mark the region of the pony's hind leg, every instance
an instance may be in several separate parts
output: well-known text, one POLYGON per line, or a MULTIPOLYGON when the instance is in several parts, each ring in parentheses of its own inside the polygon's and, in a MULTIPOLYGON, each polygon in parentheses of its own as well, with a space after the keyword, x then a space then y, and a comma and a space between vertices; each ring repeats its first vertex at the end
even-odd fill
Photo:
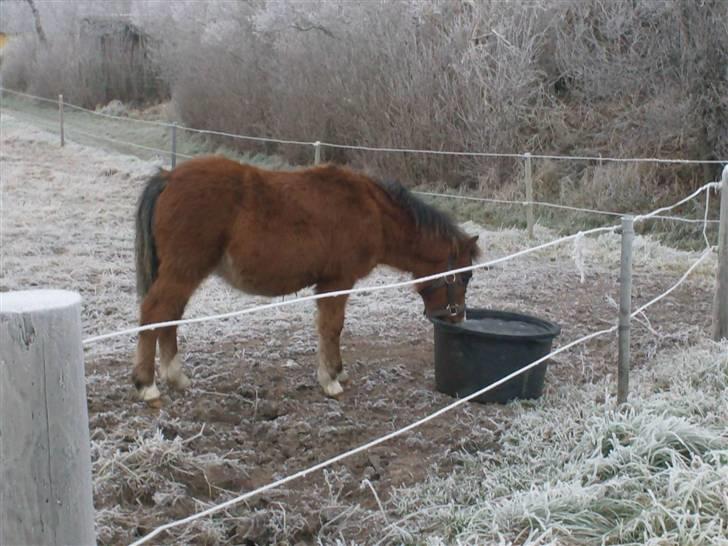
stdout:
POLYGON ((161 329, 159 335, 160 361, 160 378, 177 390, 185 390, 191 383, 190 379, 186 376, 182 369, 182 365, 177 346, 177 326, 172 326, 161 329))
POLYGON ((140 332, 134 361, 135 363, 132 373, 132 381, 136 389, 140 399, 154 405, 156 404, 160 397, 159 391, 155 383, 154 376, 155 372, 154 365, 156 349, 157 333, 153 330, 149 330, 140 332))
MULTIPOLYGON (((154 379, 154 365, 157 338, 160 344, 160 376, 178 389, 186 388, 191 383, 181 369, 181 363, 177 352, 176 327, 166 327, 158 329, 140 332, 137 348, 135 366, 132 374, 132 378, 140 399, 157 406, 160 395, 154 379)), ((191 282, 171 281, 161 275, 153 283, 141 306, 141 325, 177 320, 181 317, 188 300, 200 282, 191 282)))
MULTIPOLYGON (((341 384, 349 379, 343 369, 340 351, 340 335, 343 328, 345 310, 347 295, 317 300, 318 314, 317 318, 319 337, 319 365, 317 375, 320 384, 327 396, 335 397, 340 395, 343 391, 341 384)), ((319 285, 319 292, 323 291, 319 285)))

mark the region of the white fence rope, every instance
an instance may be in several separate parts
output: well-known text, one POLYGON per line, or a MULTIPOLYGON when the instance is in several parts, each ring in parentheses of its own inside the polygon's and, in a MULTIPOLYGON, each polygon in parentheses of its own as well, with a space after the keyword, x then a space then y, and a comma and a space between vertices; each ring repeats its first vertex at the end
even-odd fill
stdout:
MULTIPOLYGON (((617 331, 618 324, 609 328, 586 335, 559 348, 520 369, 485 387, 469 395, 459 399, 428 415, 399 429, 291 475, 248 492, 185 518, 170 522, 159 527, 133 543, 129 546, 140 546, 161 533, 175 527, 180 526, 213 514, 240 503, 257 495, 273 489, 327 467, 406 433, 456 408, 465 403, 490 391, 533 368, 562 352, 596 337, 617 331)), ((710 246, 669 289, 631 313, 630 318, 634 317, 667 296, 682 284, 693 271, 713 251, 710 246)))
POLYGON ((643 221, 657 216, 662 212, 666 212, 675 208, 691 200, 704 191, 708 191, 711 189, 721 189, 721 182, 709 182, 697 189, 693 193, 679 201, 671 205, 657 209, 655 211, 642 215, 638 215, 634 217, 634 222, 643 221))
POLYGON ((307 146, 314 146, 319 143, 315 142, 279 139, 268 137, 258 137, 235 134, 221 131, 196 129, 183 126, 178 126, 178 129, 195 133, 212 135, 228 137, 236 139, 261 142, 283 144, 307 146))
MULTIPOLYGON (((411 153, 446 156, 482 157, 524 159, 528 157, 535 159, 542 159, 631 163, 644 162, 670 164, 723 164, 728 163, 728 159, 710 160, 674 159, 656 158, 621 158, 594 156, 570 156, 539 154, 515 153, 481 152, 453 151, 366 146, 330 143, 319 141, 310 141, 288 140, 263 137, 258 137, 215 131, 197 129, 180 125, 176 125, 178 129, 206 134, 212 134, 246 140, 309 146, 319 145, 323 147, 364 151, 394 153, 411 153)), ((51 103, 57 104, 56 101, 0 87, 1 91, 51 103)), ((97 112, 64 102, 64 106, 80 109, 92 114, 109 117, 110 115, 97 112)), ((116 116, 110 116, 132 122, 159 123, 116 116)))
POLYGON ((613 332, 618 328, 616 326, 587 335, 559 348, 539 359, 499 380, 428 415, 404 427, 301 471, 224 502, 205 510, 182 519, 161 526, 130 545, 131 546, 138 546, 147 542, 162 532, 177 526, 185 524, 220 511, 260 494, 322 469, 403 434, 426 423, 487 392, 496 388, 504 383, 533 368, 548 359, 576 345, 598 336, 613 332))
MULTIPOLYGON (((634 215, 634 213, 605 211, 596 209, 590 209, 557 204, 545 202, 521 200, 522 201, 500 199, 486 198, 454 194, 420 191, 412 191, 412 193, 426 196, 448 198, 459 200, 465 200, 498 204, 502 204, 521 205, 526 206, 531 205, 588 213, 598 214, 617 217, 622 217, 626 215, 634 215)), ((665 216, 657 215, 650 218, 668 221, 676 221, 688 223, 719 223, 719 220, 707 219, 707 214, 704 219, 693 219, 671 216, 665 216)))
POLYGON ((62 106, 75 110, 110 119, 122 121, 127 121, 164 128, 170 128, 174 126, 174 124, 150 120, 146 120, 127 116, 121 116, 93 110, 69 103, 64 101, 62 106))
POLYGON ((56 106, 58 105, 58 99, 53 100, 42 97, 29 94, 2 87, 0 87, 0 91, 28 98, 44 102, 50 103, 56 106))
POLYGON ((631 313, 630 318, 633 318, 657 302, 666 297, 682 284, 697 266, 705 260, 713 251, 717 247, 712 247, 708 246, 703 252, 700 257, 695 261, 674 285, 658 296, 654 298, 631 313))
MULTIPOLYGON (((114 115, 89 109, 67 102, 64 99, 63 104, 64 108, 68 108, 88 113, 96 116, 123 121, 130 121, 142 124, 153 125, 163 127, 170 127, 174 124, 140 119, 123 116, 114 115)), ((1 87, 0 86, 0 91, 24 97, 49 103, 58 106, 58 100, 53 100, 1 87)))
POLYGON ((596 156, 568 156, 526 153, 471 152, 418 149, 394 148, 348 145, 320 142, 321 147, 377 152, 404 153, 410 153, 447 156, 457 156, 503 158, 525 159, 529 157, 535 159, 569 160, 582 161, 613 162, 630 163, 645 162, 671 164, 725 164, 728 160, 723 159, 719 160, 699 160, 652 158, 620 158, 596 156))
MULTIPOLYGON (((138 144, 114 138, 99 134, 94 134, 66 125, 66 135, 72 135, 75 133, 89 138, 105 140, 117 144, 142 149, 148 151, 154 152, 164 157, 170 156, 170 151, 138 144)), ((175 155, 190 159, 195 157, 177 152, 175 155)))
POLYGON ((382 285, 367 286, 345 290, 334 291, 266 304, 221 314, 149 324, 106 334, 90 337, 83 340, 84 345, 95 343, 102 340, 159 328, 231 318, 237 316, 303 302, 354 294, 380 291, 409 286, 445 277, 454 274, 472 271, 505 262, 515 258, 528 254, 586 235, 615 231, 619 226, 610 226, 592 229, 567 236, 496 259, 419 278, 382 285))
MULTIPOLYGON (((120 145, 141 149, 152 152, 165 157, 170 155, 170 150, 165 150, 158 148, 151 147, 124 140, 118 139, 97 133, 90 133, 76 128, 66 120, 64 124, 64 130, 66 138, 69 138, 77 143, 82 144, 78 139, 72 139, 74 133, 75 133, 94 140, 101 139, 120 145)), ((44 124, 57 123, 55 120, 50 120, 34 113, 22 111, 21 119, 25 117, 31 118, 36 123, 40 121, 44 124)), ((195 157, 177 152, 175 155, 189 159, 195 157)))
MULTIPOLYGON (((710 203, 710 190, 706 190, 706 201, 704 215, 704 223, 702 233, 704 239, 706 243, 706 246, 710 246, 710 243, 708 239, 706 231, 707 231, 708 220, 708 216, 710 203)), ((722 188, 722 183, 721 186, 722 188)), ((715 221, 718 222, 720 221, 715 221)))

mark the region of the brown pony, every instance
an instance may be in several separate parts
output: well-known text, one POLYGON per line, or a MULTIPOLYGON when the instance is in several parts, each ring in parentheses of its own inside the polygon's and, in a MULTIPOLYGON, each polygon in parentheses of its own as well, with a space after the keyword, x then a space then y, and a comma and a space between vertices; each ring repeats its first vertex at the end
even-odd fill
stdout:
MULTIPOLYGON (((313 285, 318 293, 348 289, 382 263, 421 277, 469 265, 478 253, 477 237, 468 237, 442 213, 420 201, 398 183, 377 181, 343 167, 327 165, 289 172, 268 171, 220 157, 202 157, 185 162, 172 171, 161 171, 149 180, 140 198, 136 219, 136 266, 142 325, 180 319, 191 295, 206 277, 214 272, 245 293, 279 297, 313 285)), ((140 332, 132 378, 141 399, 158 406, 160 393, 155 384, 154 362, 157 339, 160 347, 160 376, 173 387, 184 390, 191 382, 183 372, 177 349, 176 326, 140 332)), ((318 299, 319 364, 317 377, 326 395, 335 397, 344 392, 340 384, 347 379, 339 352, 347 296, 318 299)), ((416 286, 424 301, 426 314, 457 322, 463 318, 465 293, 470 273, 457 274, 416 286)))

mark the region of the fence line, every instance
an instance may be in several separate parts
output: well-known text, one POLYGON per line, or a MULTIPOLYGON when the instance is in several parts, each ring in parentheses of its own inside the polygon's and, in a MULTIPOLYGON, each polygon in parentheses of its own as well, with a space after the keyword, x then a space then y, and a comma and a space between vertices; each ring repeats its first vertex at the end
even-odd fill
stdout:
MULTIPOLYGON (((125 121, 130 121, 143 124, 154 125, 162 127, 168 127, 170 124, 159 122, 109 114, 89 109, 64 101, 64 106, 78 111, 82 111, 96 116, 125 121)), ((0 87, 0 91, 9 93, 32 99, 56 104, 56 102, 39 96, 33 95, 2 87, 0 87)))
MULTIPOLYGON (((76 133, 85 137, 96 140, 100 139, 109 141, 120 145, 132 147, 154 152, 162 156, 166 156, 170 151, 157 148, 150 147, 123 140, 117 139, 96 133, 90 133, 74 127, 68 124, 66 120, 62 134, 69 138, 69 132, 71 137, 76 133)), ((25 116, 32 118, 33 122, 53 123, 52 121, 44 118, 35 113, 22 111, 21 119, 25 116)), ((193 156, 177 153, 177 155, 187 158, 193 158, 193 156)), ((62 103, 67 107, 69 103, 62 103)), ((80 141, 76 143, 82 144, 80 141)))
MULTIPOLYGON (((247 140, 280 144, 309 145, 313 146, 315 151, 315 165, 320 162, 320 146, 328 145, 319 141, 314 142, 247 136, 219 131, 195 129, 172 123, 162 123, 102 113, 64 102, 62 105, 98 116, 125 121, 144 123, 171 129, 173 133, 178 129, 203 134, 215 135, 247 140)), ((504 204, 527 206, 530 212, 532 206, 537 206, 618 217, 629 213, 622 213, 583 208, 531 200, 516 201, 439 193, 434 192, 414 191, 415 194, 438 197, 504 204)), ((168 151, 102 135, 97 135, 74 129, 78 133, 90 138, 100 138, 118 144, 154 152, 166 157, 168 151)), ((717 224, 719 220, 693 219, 672 216, 652 215, 651 218, 664 221, 674 221, 686 223, 703 223, 705 232, 705 223, 717 224)), ((483 152, 484 155, 495 157, 522 157, 529 161, 533 158, 541 158, 580 159, 575 157, 565 156, 541 156, 528 153, 522 154, 492 154, 483 152)), ((0 91, 4 91, 31 98, 53 103, 48 99, 0 87, 0 91)), ((177 156, 189 159, 195 157, 180 153, 173 149, 171 163, 174 168, 177 156)), ((694 162, 691 160, 664 160, 672 162, 694 162)), ((396 149, 372 148, 370 150, 391 151, 396 149)), ((459 155, 473 155, 468 152, 452 152, 459 155)), ((438 151, 419 150, 425 153, 442 153, 438 151)), ((63 141, 63 120, 61 116, 61 132, 63 141)), ((719 163, 722 161, 706 161, 705 163, 719 163)), ((644 159, 644 161, 663 161, 661 160, 644 159)), ((176 141, 173 136, 173 148, 175 148, 176 141)), ((642 161, 639 159, 629 159, 629 161, 642 161)))
POLYGON ((126 116, 120 116, 88 109, 83 107, 66 102, 64 102, 65 106, 75 110, 106 118, 123 121, 129 121, 147 125, 155 126, 163 128, 168 128, 172 126, 172 123, 168 123, 150 120, 146 120, 137 118, 133 118, 126 116))
MULTIPOLYGON (((117 139, 103 135, 89 133, 85 131, 70 127, 66 127, 71 134, 76 133, 89 138, 106 140, 114 143, 137 148, 158 153, 163 157, 169 154, 169 150, 164 150, 117 139)), ((182 157, 191 159, 193 156, 182 154, 177 151, 177 155, 182 157)))
MULTIPOLYGON (((380 291, 414 285, 445 277, 454 274, 472 271, 488 267, 568 241, 588 235, 615 231, 620 226, 615 225, 606 227, 595 228, 559 238, 543 244, 528 248, 500 258, 419 278, 382 285, 367 286, 345 290, 334 291, 260 305, 236 311, 214 315, 149 324, 100 335, 90 337, 83 340, 84 345, 95 343, 102 340, 159 328, 225 319, 274 308, 310 301, 359 293, 380 291)), ((670 206, 657 209, 658 211, 669 210, 693 198, 703 191, 707 191, 713 187, 720 187, 717 183, 711 182, 701 187, 689 196, 670 206)), ((643 221, 653 217, 654 213, 635 217, 633 222, 643 221)))
POLYGON ((269 137, 257 137, 224 132, 223 131, 196 129, 179 125, 178 128, 185 131, 203 134, 221 136, 244 140, 255 141, 269 143, 285 144, 307 146, 316 146, 317 142, 302 141, 296 140, 288 140, 269 137))
MULTIPOLYGON (((406 433, 446 413, 528 371, 549 359, 575 346, 597 337, 617 331, 618 325, 616 324, 609 328, 588 334, 559 348, 495 382, 469 395, 459 399, 428 415, 399 429, 298 472, 243 494, 190 516, 160 526, 129 546, 139 546, 147 542, 161 533, 175 527, 180 526, 213 514, 240 503, 252 497, 313 473, 406 433)), ((710 246, 669 289, 653 299, 630 314, 631 319, 662 299, 678 288, 697 267, 713 251, 710 246)))
POLYGON ((53 104, 54 106, 57 105, 57 101, 50 99, 34 95, 29 94, 6 88, 0 86, 0 91, 5 92, 16 95, 49 103, 53 104))
MULTIPOLYGON (((320 146, 325 144, 318 141, 314 142, 300 141, 238 135, 219 131, 194 129, 173 123, 161 123, 101 113, 64 102, 62 105, 102 117, 126 121, 145 123, 171 129, 173 132, 177 129, 204 134, 223 136, 247 140, 283 144, 310 145, 314 147, 316 158, 320 153, 320 146)), ((629 213, 624 213, 583 208, 538 201, 526 200, 507 200, 421 191, 413 191, 413 193, 426 196, 494 203, 527 206, 536 206, 618 217, 629 213)), ((151 151, 166 157, 169 151, 141 145, 127 141, 106 136, 93 134, 74 129, 78 133, 91 138, 101 138, 114 143, 151 151)), ((655 215, 653 218, 664 221, 674 221, 686 223, 718 223, 718 220, 693 219, 670 216, 655 215)), ((195 157, 172 150, 172 166, 174 167, 176 155, 188 159, 195 157)), ((2 90, 24 96, 52 102, 42 98, 11 90, 0 88, 2 90)), ((537 156, 527 153, 522 156, 528 158, 537 156)), ((559 156, 566 160, 566 156, 559 156)), ((318 164, 318 160, 314 163, 318 164)))
MULTIPOLYGON (((529 153, 469 152, 420 149, 394 148, 348 145, 320 142, 321 146, 332 148, 375 152, 408 153, 448 156, 457 156, 503 158, 524 159, 529 158, 529 153)), ((535 159, 568 160, 606 162, 631 163, 646 162, 672 164, 723 164, 728 162, 726 159, 718 160, 700 160, 653 158, 621 158, 597 156, 568 156, 530 153, 530 158, 535 159)))
MULTIPOLYGON (((542 154, 516 153, 482 152, 454 151, 388 147, 380 147, 331 143, 320 141, 311 141, 289 140, 264 137, 257 137, 224 132, 199 129, 178 125, 178 129, 205 134, 211 134, 246 140, 286 144, 328 147, 328 148, 391 153, 411 153, 446 156, 482 157, 499 158, 525 159, 529 157, 538 159, 632 163, 643 162, 673 164, 721 164, 728 163, 728 159, 710 160, 677 159, 655 158, 623 158, 596 156, 571 156, 542 154)), ((165 126, 172 125, 163 123, 105 114, 67 103, 69 107, 79 109, 92 114, 104 117, 110 117, 132 122, 149 123, 165 126)), ((1 91, 55 104, 55 101, 2 87, 0 87, 1 91)))
MULTIPOLYGON (((521 205, 526 206, 531 204, 537 206, 560 209, 618 217, 622 217, 631 213, 625 212, 615 212, 583 208, 538 201, 496 199, 443 193, 420 191, 412 191, 412 193, 427 196, 466 200, 499 204, 521 205)), ((671 216, 656 215, 651 218, 667 221, 675 221, 689 223, 713 223, 718 224, 720 220, 707 219, 707 213, 705 219, 694 219, 671 216)))

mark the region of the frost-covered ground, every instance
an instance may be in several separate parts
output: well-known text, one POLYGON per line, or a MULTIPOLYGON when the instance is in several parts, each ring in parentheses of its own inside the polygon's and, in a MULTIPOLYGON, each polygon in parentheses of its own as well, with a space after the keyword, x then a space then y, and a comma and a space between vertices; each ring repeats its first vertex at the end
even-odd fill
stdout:
POLYGON ((619 410, 604 381, 578 388, 565 383, 535 408, 518 404, 512 419, 495 429, 482 430, 475 448, 459 453, 459 466, 448 475, 429 478, 420 484, 397 491, 392 497, 397 515, 388 527, 388 540, 432 544, 520 544, 524 545, 575 544, 691 545, 718 546, 728 544, 728 343, 705 342, 688 349, 661 353, 648 368, 639 371, 633 385, 632 403, 619 410))
MULTIPOLYGON (((422 417, 451 400, 433 389, 431 326, 422 318, 419 298, 408 288, 353 296, 348 307, 343 352, 353 382, 340 402, 323 398, 314 377, 316 343, 311 302, 225 320, 181 327, 182 347, 194 386, 185 396, 164 392, 164 408, 156 413, 132 400, 128 376, 135 338, 129 334, 85 347, 99 542, 106 544, 128 542, 156 526, 305 467, 422 417)), ((561 454, 548 455, 555 465, 583 466, 588 444, 576 418, 566 420, 554 413, 557 406, 604 422, 637 430, 652 413, 648 402, 635 404, 634 416, 612 416, 616 342, 608 336, 563 353, 549 367, 545 399, 528 405, 488 406, 472 404, 416 432, 319 474, 161 538, 163 543, 327 542, 393 542, 428 535, 436 542, 500 540, 495 535, 473 533, 474 513, 492 519, 498 508, 483 489, 456 498, 436 480, 468 480, 469 457, 481 457, 502 483, 486 482, 503 495, 519 495, 533 483, 535 500, 568 478, 574 480, 581 474, 539 474, 538 449, 547 454, 550 438, 556 438, 561 454), (532 438, 548 420, 564 424, 520 459, 508 451, 517 439, 532 438), (378 492, 387 513, 382 514, 371 488, 378 492)), ((82 294, 84 338, 134 325, 137 316, 133 269, 133 216, 136 199, 145 180, 159 164, 70 142, 61 150, 56 136, 3 109, 0 120, 2 199, 2 275, 0 289, 65 288, 82 294)), ((559 323, 563 329, 557 345, 614 323, 620 239, 615 234, 583 239, 577 249, 570 242, 476 273, 468 293, 468 305, 527 312, 559 323)), ((640 396, 647 397, 656 356, 701 342, 708 328, 716 258, 710 257, 682 287, 637 320, 633 335, 634 366, 645 370, 640 396)), ((638 236, 635 243, 635 304, 644 303, 670 286, 700 254, 677 251, 638 236)), ((268 300, 246 296, 211 278, 194 297, 185 316, 194 317, 231 311, 268 300)), ((478 234, 487 260, 556 238, 552 231, 539 227, 533 243, 519 230, 490 230, 468 222, 465 229, 478 234)), ((565 524, 536 512, 538 519, 513 517, 497 527, 504 543, 521 542, 543 530, 555 543, 568 543, 565 524)), ((406 277, 383 268, 360 284, 378 285, 406 277)), ((705 354, 726 349, 703 346, 680 354, 687 367, 705 354)), ((715 389, 704 389, 700 407, 715 407, 722 402, 715 389)), ((704 416, 706 431, 719 422, 704 416)), ((672 393, 667 373, 661 391, 672 393)), ((685 375, 674 388, 685 389, 685 375)), ((699 423, 700 412, 689 417, 699 423)))

